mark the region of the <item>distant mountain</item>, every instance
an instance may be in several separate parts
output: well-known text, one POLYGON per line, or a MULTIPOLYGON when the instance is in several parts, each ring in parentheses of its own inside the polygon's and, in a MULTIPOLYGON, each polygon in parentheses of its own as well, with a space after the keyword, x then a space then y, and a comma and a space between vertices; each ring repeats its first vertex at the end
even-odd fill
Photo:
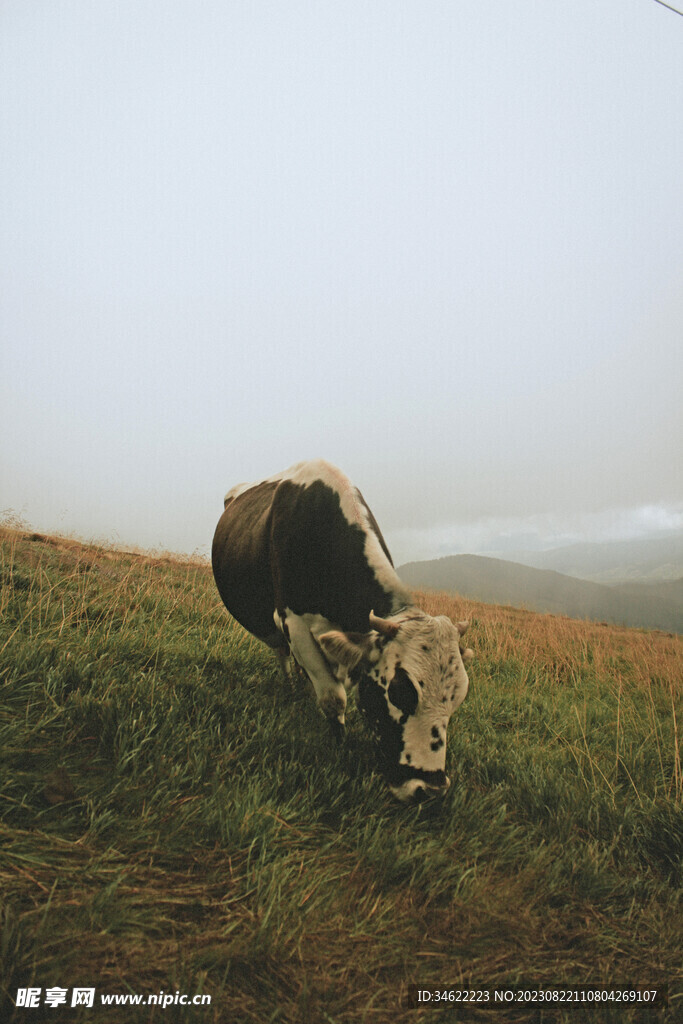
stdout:
POLYGON ((521 551, 507 552, 502 556, 507 560, 538 569, 551 569, 567 575, 597 582, 610 584, 630 582, 655 582, 663 580, 676 580, 683 577, 683 532, 665 532, 657 537, 624 541, 573 545, 542 552, 521 551))
POLYGON ((499 559, 472 555, 457 555, 436 560, 408 563, 398 568, 399 575, 410 586, 450 591, 471 599, 500 604, 624 625, 683 632, 683 579, 652 584, 632 583, 614 587, 579 579, 550 570, 542 570, 499 559))

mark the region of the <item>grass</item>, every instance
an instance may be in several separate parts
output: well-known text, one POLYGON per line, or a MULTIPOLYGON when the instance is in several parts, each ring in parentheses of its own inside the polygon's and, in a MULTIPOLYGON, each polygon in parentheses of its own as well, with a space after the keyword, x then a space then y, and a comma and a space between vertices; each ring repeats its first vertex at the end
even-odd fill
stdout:
POLYGON ((450 724, 447 770, 454 782, 443 804, 405 808, 394 802, 372 769, 371 745, 352 701, 346 744, 337 751, 303 681, 280 682, 271 654, 232 622, 220 603, 208 566, 201 561, 121 552, 5 529, 0 540, 0 1019, 7 1020, 267 1022, 345 1024, 428 1020, 625 1021, 677 1019, 683 1000, 681 912, 682 781, 678 733, 683 657, 680 637, 630 630, 421 594, 426 610, 472 620, 471 693, 450 724), (618 1006, 522 1007, 514 1014, 484 1005, 446 1010, 404 1007, 408 986, 482 988, 668 983, 669 1011, 618 1006), (95 986, 98 993, 209 993, 211 1006, 162 1008, 14 1009, 17 988, 95 986))

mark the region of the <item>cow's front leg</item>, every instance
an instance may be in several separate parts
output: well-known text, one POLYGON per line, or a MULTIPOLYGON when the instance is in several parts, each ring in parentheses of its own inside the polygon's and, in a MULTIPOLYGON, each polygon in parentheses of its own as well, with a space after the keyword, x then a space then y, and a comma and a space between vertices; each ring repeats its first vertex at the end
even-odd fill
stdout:
POLYGON ((277 656, 278 662, 279 673, 282 681, 286 683, 291 683, 289 667, 290 665, 290 651, 288 647, 278 647, 274 650, 277 656))
POLYGON ((344 734, 345 724, 346 691, 343 685, 334 677, 322 652, 303 618, 286 609, 274 614, 275 623, 288 641, 292 653, 297 662, 306 672, 314 687, 319 705, 327 718, 337 739, 341 740, 344 734))

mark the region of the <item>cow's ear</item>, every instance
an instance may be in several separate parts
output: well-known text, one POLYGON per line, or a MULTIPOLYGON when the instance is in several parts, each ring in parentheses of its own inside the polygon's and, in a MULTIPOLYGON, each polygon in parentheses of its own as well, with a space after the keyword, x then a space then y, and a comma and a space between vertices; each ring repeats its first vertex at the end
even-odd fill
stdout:
POLYGON ((343 665, 350 670, 354 668, 365 658, 369 656, 373 648, 372 640, 366 634, 358 633, 345 633, 341 631, 333 630, 319 636, 318 641, 324 652, 330 659, 343 665))

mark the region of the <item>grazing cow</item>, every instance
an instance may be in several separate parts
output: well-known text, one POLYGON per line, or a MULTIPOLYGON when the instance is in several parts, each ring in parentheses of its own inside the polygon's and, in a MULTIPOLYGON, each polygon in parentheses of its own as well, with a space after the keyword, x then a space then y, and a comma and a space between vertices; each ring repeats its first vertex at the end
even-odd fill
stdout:
POLYGON ((234 486, 225 497, 225 510, 217 526, 212 547, 213 572, 221 598, 235 619, 279 654, 283 668, 290 652, 311 680, 320 705, 338 738, 343 736, 347 689, 357 685, 360 707, 378 742, 379 764, 395 797, 404 802, 445 793, 450 783, 445 773, 446 733, 450 716, 467 695, 468 677, 463 663, 473 654, 459 645, 468 622, 453 623, 445 616, 432 617, 417 608, 397 574, 377 523, 360 493, 338 469, 321 460, 300 463, 264 482, 234 486))

